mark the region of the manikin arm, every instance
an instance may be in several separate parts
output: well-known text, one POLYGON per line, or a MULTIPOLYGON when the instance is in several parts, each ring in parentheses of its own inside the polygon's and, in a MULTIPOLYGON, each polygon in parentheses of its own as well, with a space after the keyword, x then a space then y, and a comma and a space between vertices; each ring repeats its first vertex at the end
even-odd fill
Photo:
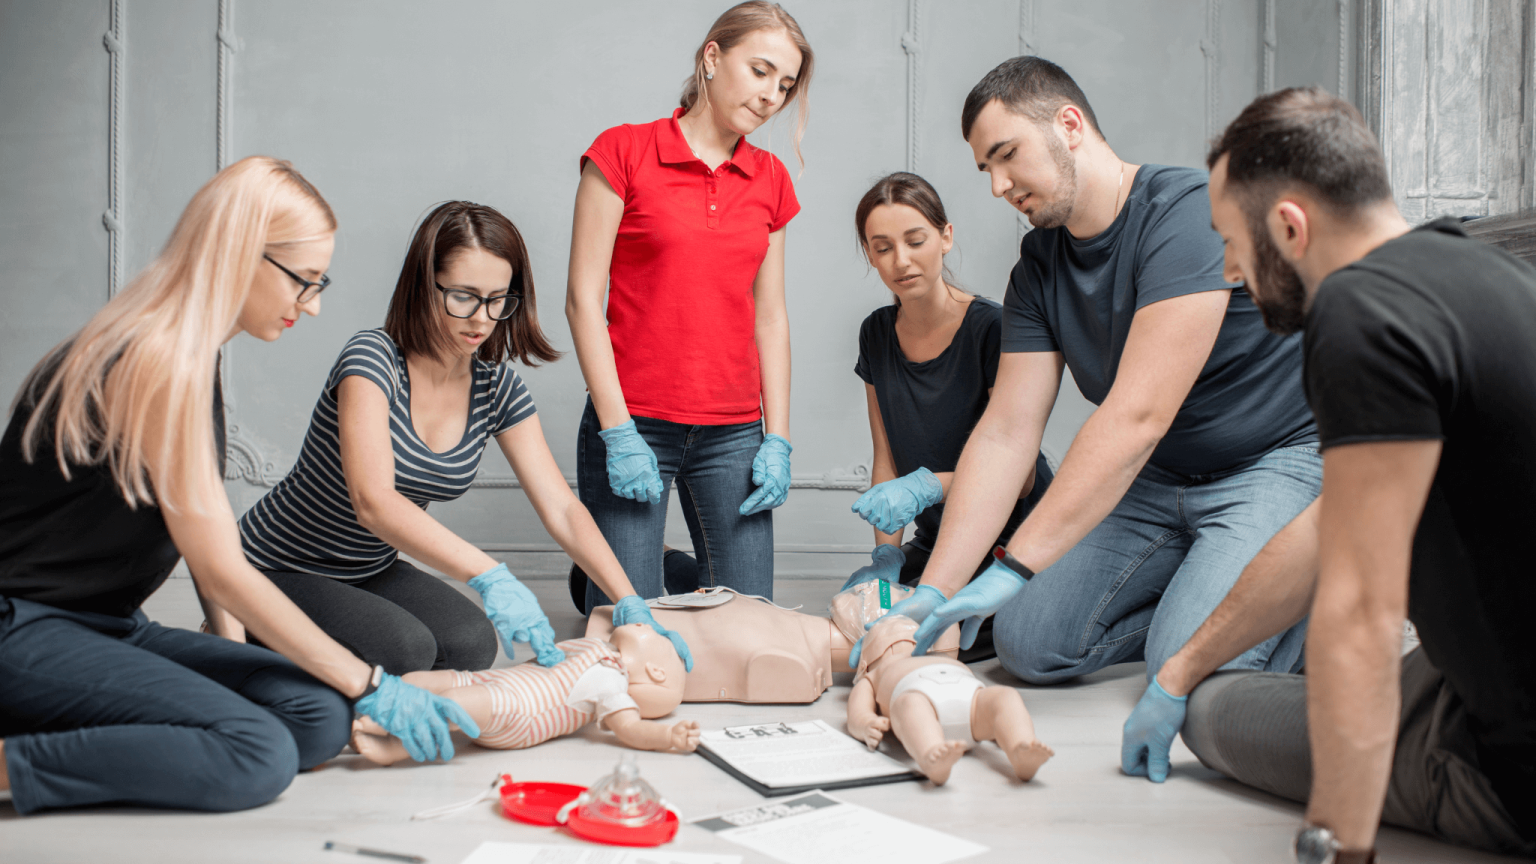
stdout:
POLYGON ((875 690, 870 678, 866 675, 856 682, 849 694, 847 712, 847 725, 849 733, 854 737, 862 741, 871 749, 876 749, 883 738, 883 734, 890 729, 890 720, 878 714, 875 690))
POLYGON ((681 752, 693 752, 697 747, 700 737, 699 724, 695 721, 681 721, 671 724, 642 720, 638 709, 626 708, 608 715, 602 721, 626 746, 636 749, 664 752, 675 750, 681 752))

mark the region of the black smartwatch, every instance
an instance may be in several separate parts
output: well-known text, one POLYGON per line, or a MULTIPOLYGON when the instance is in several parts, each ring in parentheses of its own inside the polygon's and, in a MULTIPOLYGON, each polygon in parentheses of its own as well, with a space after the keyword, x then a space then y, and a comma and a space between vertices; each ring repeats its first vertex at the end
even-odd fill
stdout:
POLYGON ((998 544, 993 551, 993 555, 998 563, 1017 574, 1027 582, 1036 574, 1008 552, 1004 546, 998 544))
POLYGON ((373 667, 368 683, 362 693, 351 702, 355 704, 362 699, 375 692, 379 687, 382 682, 385 672, 384 667, 380 664, 373 667))

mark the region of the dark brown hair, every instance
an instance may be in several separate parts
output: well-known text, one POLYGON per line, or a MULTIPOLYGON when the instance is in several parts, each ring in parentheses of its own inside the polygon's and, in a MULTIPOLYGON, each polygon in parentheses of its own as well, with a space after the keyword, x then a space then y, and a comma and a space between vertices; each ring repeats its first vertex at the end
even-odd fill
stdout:
MULTIPOLYGON (((869 262, 869 255, 865 231, 867 220, 877 207, 888 205, 905 205, 914 209, 940 233, 949 223, 940 197, 930 183, 918 175, 907 172, 895 172, 880 179, 866 192, 857 205, 854 218, 859 249, 869 262)), ((955 288, 953 276, 946 263, 941 271, 945 284, 955 288)))
POLYGON ((764 30, 782 30, 802 54, 801 66, 794 85, 790 87, 779 110, 787 108, 798 99, 799 107, 793 142, 797 157, 803 167, 804 161, 800 146, 808 119, 808 91, 813 72, 814 54, 798 23, 781 5, 763 0, 748 0, 732 7, 719 16, 696 51, 694 72, 685 80, 680 99, 681 108, 690 111, 703 93, 707 96, 704 62, 705 50, 710 42, 716 43, 723 55, 750 34, 764 30))
POLYGON ((1072 104, 1079 108, 1090 126, 1100 137, 1104 136, 1086 96, 1069 74, 1056 64, 1038 56, 1029 55, 1011 58, 1000 64, 984 76, 967 96, 963 105, 961 121, 962 138, 968 140, 976 118, 986 105, 995 100, 1009 110, 1042 124, 1051 122, 1062 105, 1072 104))
POLYGON ((466 249, 481 249, 510 263, 514 272, 508 290, 520 297, 519 306, 510 318, 495 323, 492 332, 476 353, 486 363, 498 364, 514 356, 528 367, 558 359, 562 355, 549 344, 538 324, 534 283, 525 242, 512 222, 493 208, 465 201, 451 201, 438 205, 419 225, 411 242, 386 317, 384 329, 406 356, 439 356, 451 348, 437 321, 445 300, 435 286, 436 275, 457 254, 466 249))
POLYGON ((1341 217, 1348 217, 1365 207, 1392 199, 1390 176, 1375 137, 1352 104, 1318 87, 1289 88, 1261 96, 1248 105, 1213 144, 1207 158, 1208 168, 1213 168, 1223 155, 1227 156, 1227 187, 1240 203, 1250 224, 1261 226, 1269 209, 1286 188, 1301 185, 1341 217))

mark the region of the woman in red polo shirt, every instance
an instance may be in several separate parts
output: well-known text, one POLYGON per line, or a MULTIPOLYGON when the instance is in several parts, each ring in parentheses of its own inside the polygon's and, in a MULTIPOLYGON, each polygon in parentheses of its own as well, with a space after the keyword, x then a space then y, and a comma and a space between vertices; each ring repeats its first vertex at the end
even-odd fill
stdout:
MULTIPOLYGON (((696 55, 696 67, 672 116, 644 125, 623 125, 604 131, 584 154, 576 202, 566 310, 589 395, 578 437, 578 492, 642 598, 664 594, 662 559, 667 493, 675 478, 688 518, 702 583, 771 597, 773 576, 772 509, 785 501, 790 480, 788 428, 790 349, 784 294, 784 228, 799 209, 789 174, 781 161, 744 138, 784 107, 799 100, 796 148, 804 127, 813 54, 795 20, 778 5, 756 0, 730 8, 716 21, 696 55)), ((585 609, 607 602, 599 588, 588 585, 585 609)))

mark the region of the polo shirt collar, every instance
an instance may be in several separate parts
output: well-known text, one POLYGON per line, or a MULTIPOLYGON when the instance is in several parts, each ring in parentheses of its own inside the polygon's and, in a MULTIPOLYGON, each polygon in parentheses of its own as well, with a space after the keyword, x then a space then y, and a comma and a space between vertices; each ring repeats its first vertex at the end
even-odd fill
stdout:
MULTIPOLYGON (((686 109, 680 107, 675 109, 670 120, 663 128, 657 142, 659 159, 664 163, 677 164, 703 161, 694 155, 682 132, 678 121, 686 113, 686 109)), ((750 146, 743 135, 731 156, 724 164, 734 168, 750 179, 754 174, 753 160, 748 150, 750 146)))

